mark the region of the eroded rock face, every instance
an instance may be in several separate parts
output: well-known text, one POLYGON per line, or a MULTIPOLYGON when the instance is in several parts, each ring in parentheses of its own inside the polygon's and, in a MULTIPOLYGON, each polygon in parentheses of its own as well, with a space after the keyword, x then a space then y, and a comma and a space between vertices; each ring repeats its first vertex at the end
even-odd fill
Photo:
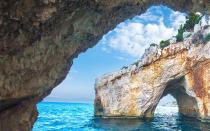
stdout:
POLYGON ((120 22, 133 16, 143 12, 151 5, 163 4, 171 7, 176 10, 185 11, 207 11, 209 14, 210 4, 208 0, 179 0, 175 2, 172 0, 93 0, 12 0, 1 0, 0 3, 0 72, 0 118, 5 118, 0 120, 0 129, 5 131, 10 130, 30 130, 36 118, 37 114, 35 104, 51 92, 51 90, 65 78, 72 64, 73 59, 80 53, 93 46, 102 36, 105 33, 116 26, 120 22), (32 109, 26 111, 26 113, 21 112, 21 109, 32 109), (15 116, 18 120, 13 120, 15 116))
POLYGON ((154 111, 160 99, 167 94, 171 94, 176 98, 179 108, 179 112, 188 116, 192 116, 207 120, 210 118, 210 99, 209 95, 210 89, 210 42, 204 42, 197 45, 193 41, 198 35, 201 36, 210 33, 210 28, 208 27, 192 34, 192 36, 179 43, 175 43, 161 50, 158 46, 151 46, 146 52, 142 60, 135 64, 116 72, 102 76, 96 80, 95 88, 96 92, 95 105, 95 115, 103 117, 153 117, 154 111))

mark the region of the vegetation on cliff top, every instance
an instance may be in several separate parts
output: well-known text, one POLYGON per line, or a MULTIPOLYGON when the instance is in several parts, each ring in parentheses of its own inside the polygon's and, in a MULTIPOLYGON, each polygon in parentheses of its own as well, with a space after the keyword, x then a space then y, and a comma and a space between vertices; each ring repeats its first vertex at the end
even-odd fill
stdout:
POLYGON ((210 41, 210 33, 204 38, 204 42, 206 42, 210 41))
POLYGON ((151 46, 155 46, 153 47, 158 46, 157 44, 153 43, 151 44, 149 45, 151 46))
POLYGON ((169 40, 164 40, 166 41, 162 40, 160 43, 160 48, 162 49, 168 46, 169 44, 170 46, 170 44, 169 40))
POLYGON ((183 41, 184 37, 183 39, 183 33, 186 31, 192 31, 195 25, 198 24, 202 17, 202 16, 199 15, 194 13, 191 13, 187 18, 187 20, 185 24, 180 26, 180 28, 178 30, 178 34, 176 36, 176 41, 179 42, 183 41))
MULTIPOLYGON (((187 20, 183 26, 182 24, 178 30, 178 32, 176 36, 174 37, 176 37, 176 41, 179 42, 183 41, 184 39, 183 34, 185 34, 183 33, 187 31, 191 32, 196 24, 198 24, 202 17, 202 16, 199 15, 194 13, 190 13, 188 17, 187 16, 187 20)), ((169 44, 170 46, 170 44, 169 40, 162 40, 160 43, 160 48, 162 49, 168 46, 169 44)))
MULTIPOLYGON (((187 31, 189 32, 193 31, 194 26, 197 24, 198 24, 202 17, 201 15, 193 13, 190 13, 187 18, 187 20, 184 25, 181 25, 176 36, 175 35, 176 39, 176 42, 180 42, 184 40, 183 34, 185 34, 183 33, 187 31)), ((170 41, 168 40, 162 40, 159 45, 161 49, 162 49, 170 45, 170 41)), ((209 34, 204 38, 204 42, 210 41, 210 34, 209 34)), ((137 61, 132 64, 130 65, 134 65, 138 66, 139 61, 137 61)), ((152 47, 158 46, 157 44, 153 43, 149 45, 151 46, 150 47, 154 46, 152 47)), ((125 66, 120 69, 126 69, 129 67, 125 66)))

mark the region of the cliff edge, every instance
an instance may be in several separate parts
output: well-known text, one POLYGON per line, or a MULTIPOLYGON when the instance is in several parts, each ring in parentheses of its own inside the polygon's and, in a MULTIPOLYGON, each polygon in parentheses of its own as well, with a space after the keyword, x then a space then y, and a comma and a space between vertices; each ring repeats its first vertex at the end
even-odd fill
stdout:
POLYGON ((162 49, 157 45, 151 45, 149 49, 147 49, 141 60, 127 67, 125 67, 118 71, 108 74, 96 79, 95 88, 96 93, 95 102, 95 116, 108 117, 153 117, 155 109, 160 99, 169 93, 176 98, 179 109, 179 112, 185 115, 199 118, 207 120, 210 118, 210 52, 210 42, 206 40, 209 36, 210 30, 209 24, 205 26, 201 26, 193 31, 181 42, 172 43, 168 46, 162 49))

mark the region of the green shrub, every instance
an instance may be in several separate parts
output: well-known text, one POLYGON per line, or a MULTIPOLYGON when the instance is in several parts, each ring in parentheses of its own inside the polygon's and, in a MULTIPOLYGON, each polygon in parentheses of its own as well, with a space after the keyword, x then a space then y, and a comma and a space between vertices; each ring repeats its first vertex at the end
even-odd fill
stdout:
POLYGON ((179 29, 178 30, 178 34, 176 36, 176 41, 178 42, 183 41, 183 34, 185 30, 182 25, 181 25, 179 29))
POLYGON ((204 38, 204 42, 206 42, 210 41, 210 33, 204 38))
POLYGON ((197 14, 192 13, 190 14, 189 15, 185 24, 184 23, 184 27, 182 24, 178 30, 178 35, 177 33, 176 38, 177 42, 179 42, 183 41, 184 37, 183 39, 183 34, 185 31, 189 31, 193 29, 196 23, 197 24, 198 24, 202 17, 202 16, 197 15, 197 14))
POLYGON ((198 15, 194 13, 190 13, 190 15, 189 15, 185 24, 184 27, 185 30, 192 30, 194 28, 195 24, 198 24, 202 17, 203 16, 198 15))
POLYGON ((157 44, 153 43, 151 44, 149 45, 151 46, 159 46, 157 44))
POLYGON ((131 65, 135 65, 138 66, 139 62, 140 61, 137 61, 135 62, 131 65))
POLYGON ((169 44, 170 46, 170 44, 169 40, 163 41, 163 39, 160 43, 160 48, 162 49, 168 46, 169 44))
POLYGON ((129 67, 126 66, 124 66, 120 69, 127 69, 129 67))
POLYGON ((193 35, 191 34, 189 34, 185 37, 188 38, 193 35))

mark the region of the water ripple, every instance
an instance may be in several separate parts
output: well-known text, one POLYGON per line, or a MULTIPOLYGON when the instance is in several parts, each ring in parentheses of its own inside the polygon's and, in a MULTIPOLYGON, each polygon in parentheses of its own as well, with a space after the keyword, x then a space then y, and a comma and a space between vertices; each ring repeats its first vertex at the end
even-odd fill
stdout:
POLYGON ((37 121, 34 126, 33 131, 137 131, 141 130, 146 131, 210 131, 210 124, 204 123, 192 118, 184 117, 178 114, 176 107, 158 107, 154 119, 147 121, 148 120, 132 119, 106 119, 94 118, 93 115, 94 110, 92 104, 70 103, 61 103, 43 102, 38 105, 39 116, 37 121))

